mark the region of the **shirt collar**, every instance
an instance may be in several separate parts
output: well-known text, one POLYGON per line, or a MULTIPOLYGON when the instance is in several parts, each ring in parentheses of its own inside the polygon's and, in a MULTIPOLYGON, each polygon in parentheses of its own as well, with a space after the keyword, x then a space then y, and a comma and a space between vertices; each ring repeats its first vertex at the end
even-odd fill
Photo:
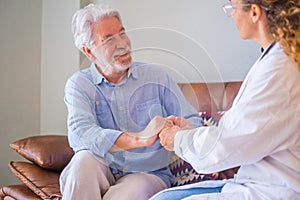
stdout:
MULTIPOLYGON (((107 81, 103 75, 99 72, 95 64, 96 63, 92 63, 90 67, 91 71, 92 79, 94 84, 96 85, 100 84, 104 82, 109 83, 109 81, 107 81)), ((136 69, 137 66, 134 62, 131 67, 129 69, 127 77, 128 78, 133 77, 131 78, 138 79, 138 71, 136 69)))

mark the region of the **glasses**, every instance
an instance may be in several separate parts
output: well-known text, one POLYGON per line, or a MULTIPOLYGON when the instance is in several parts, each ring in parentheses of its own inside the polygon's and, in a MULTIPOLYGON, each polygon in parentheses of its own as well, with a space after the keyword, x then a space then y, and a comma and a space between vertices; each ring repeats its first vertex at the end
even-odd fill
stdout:
MULTIPOLYGON (((222 7, 225 13, 228 17, 232 17, 234 14, 237 7, 244 7, 252 5, 253 4, 237 4, 231 5, 233 4, 229 3, 222 6, 222 7)), ((270 11, 269 10, 268 8, 264 6, 259 6, 266 11, 270 11)))
POLYGON ((128 39, 128 37, 126 33, 126 31, 122 31, 118 33, 108 37, 108 38, 105 39, 100 42, 102 43, 98 46, 103 46, 114 45, 118 43, 120 38, 122 41, 128 39))
POLYGON ((233 5, 229 3, 222 6, 222 7, 226 15, 229 17, 233 16, 236 10, 236 8, 240 7, 244 7, 252 5, 253 4, 235 4, 233 5))

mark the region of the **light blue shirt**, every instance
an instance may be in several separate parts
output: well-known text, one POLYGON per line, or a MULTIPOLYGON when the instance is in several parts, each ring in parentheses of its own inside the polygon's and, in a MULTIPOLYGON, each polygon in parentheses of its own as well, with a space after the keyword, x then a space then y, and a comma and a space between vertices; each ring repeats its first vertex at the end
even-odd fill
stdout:
POLYGON ((127 76, 122 80, 120 84, 114 84, 107 81, 98 71, 94 63, 87 69, 77 72, 67 81, 65 89, 65 100, 68 110, 68 136, 70 145, 76 153, 81 150, 87 150, 99 157, 104 159, 109 165, 113 173, 119 173, 123 175, 134 172, 144 172, 156 174, 160 177, 170 186, 171 175, 168 165, 169 165, 170 153, 164 149, 158 140, 153 146, 114 153, 109 152, 110 149, 120 135, 124 132, 138 132, 144 129, 154 116, 159 116, 166 117, 172 115, 181 116, 190 120, 195 127, 201 126, 202 122, 197 112, 185 99, 176 83, 172 81, 168 74, 163 71, 158 67, 149 64, 141 63, 133 63, 127 76))

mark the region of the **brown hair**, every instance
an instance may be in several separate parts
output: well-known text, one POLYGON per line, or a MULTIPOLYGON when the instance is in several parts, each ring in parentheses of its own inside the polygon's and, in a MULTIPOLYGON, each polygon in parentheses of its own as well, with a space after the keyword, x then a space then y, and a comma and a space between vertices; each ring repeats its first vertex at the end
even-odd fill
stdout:
POLYGON ((274 38, 274 40, 278 42, 283 46, 285 53, 293 59, 298 65, 300 70, 300 0, 241 0, 245 3, 253 4, 257 4, 264 8, 267 17, 269 29, 274 38))

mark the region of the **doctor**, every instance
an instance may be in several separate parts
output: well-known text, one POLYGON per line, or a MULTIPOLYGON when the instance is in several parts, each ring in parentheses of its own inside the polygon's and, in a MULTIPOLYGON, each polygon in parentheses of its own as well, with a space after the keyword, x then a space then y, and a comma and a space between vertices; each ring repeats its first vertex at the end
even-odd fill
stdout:
POLYGON ((243 39, 255 39, 265 50, 252 67, 245 79, 231 109, 227 111, 220 121, 218 127, 203 127, 186 130, 187 121, 175 116, 170 118, 176 126, 164 129, 159 135, 163 146, 170 151, 174 150, 176 154, 190 163, 199 173, 211 173, 237 166, 241 166, 233 180, 208 181, 162 191, 151 199, 153 200, 172 199, 258 199, 300 199, 300 75, 299 71, 300 63, 300 0, 232 0, 227 4, 223 6, 225 13, 233 18, 243 39))

